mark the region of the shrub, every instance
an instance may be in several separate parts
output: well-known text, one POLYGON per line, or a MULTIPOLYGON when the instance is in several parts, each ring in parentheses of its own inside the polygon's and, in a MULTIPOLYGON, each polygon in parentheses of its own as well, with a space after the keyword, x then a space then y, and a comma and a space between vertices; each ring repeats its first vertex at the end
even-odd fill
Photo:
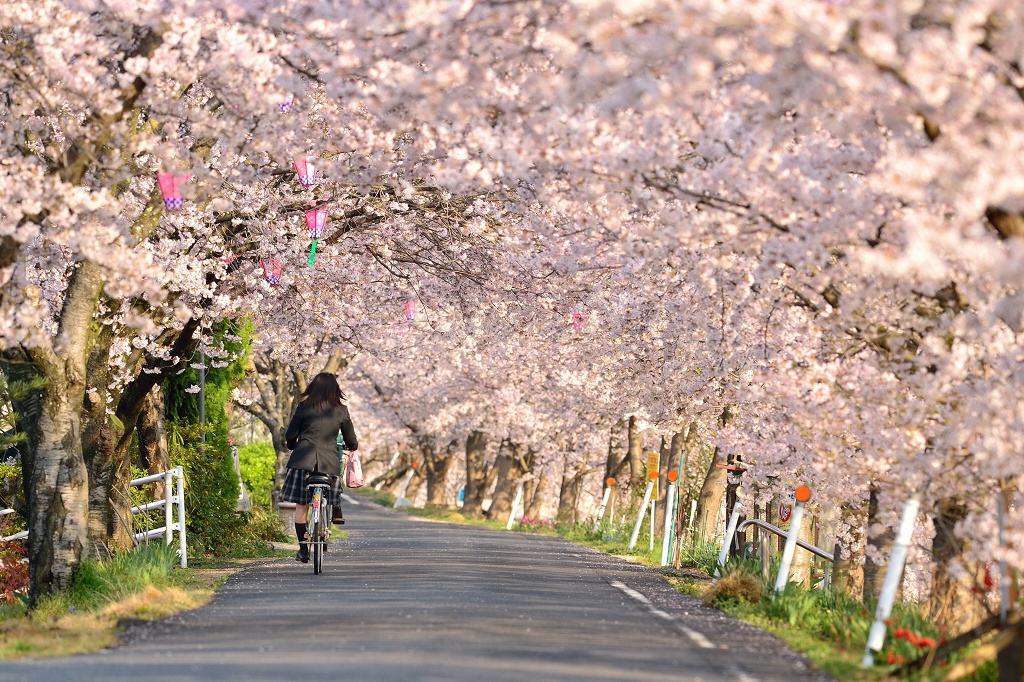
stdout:
POLYGON ((184 424, 173 428, 169 446, 172 465, 182 466, 185 478, 186 523, 189 535, 189 545, 199 552, 229 553, 244 525, 244 520, 236 511, 239 488, 233 461, 226 439, 219 432, 209 433, 206 444, 201 443, 199 426, 184 424))
POLYGON ((0 602, 10 604, 26 600, 28 591, 29 579, 27 553, 26 548, 20 543, 0 540, 0 602))
POLYGON ((275 471, 277 455, 271 443, 251 443, 239 448, 239 456, 242 479, 253 502, 266 509, 270 509, 272 505, 271 496, 275 471))

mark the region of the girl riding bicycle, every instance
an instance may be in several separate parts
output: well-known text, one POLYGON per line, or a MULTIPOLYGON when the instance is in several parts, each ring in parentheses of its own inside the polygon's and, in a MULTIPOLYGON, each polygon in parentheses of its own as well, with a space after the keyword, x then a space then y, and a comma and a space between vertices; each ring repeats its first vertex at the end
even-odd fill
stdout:
POLYGON ((340 494, 342 490, 337 440, 339 433, 343 436, 345 449, 356 452, 358 443, 344 397, 335 375, 330 373, 319 373, 300 395, 301 401, 286 430, 286 445, 293 450, 287 464, 281 500, 296 503, 294 519, 295 529, 300 548, 296 560, 308 563, 309 555, 308 546, 304 539, 306 535, 306 521, 310 495, 306 483, 311 471, 331 476, 332 482, 333 523, 338 524, 344 523, 340 505, 340 494))

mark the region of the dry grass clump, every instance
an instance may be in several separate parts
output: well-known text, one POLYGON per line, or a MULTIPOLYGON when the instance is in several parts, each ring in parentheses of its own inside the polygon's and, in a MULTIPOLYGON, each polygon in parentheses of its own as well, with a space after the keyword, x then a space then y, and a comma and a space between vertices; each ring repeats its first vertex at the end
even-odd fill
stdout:
POLYGON ((745 603, 756 604, 760 603, 763 593, 761 581, 755 576, 748 572, 740 570, 735 570, 728 573, 716 582, 708 587, 703 598, 706 603, 713 606, 718 606, 729 603, 745 603))

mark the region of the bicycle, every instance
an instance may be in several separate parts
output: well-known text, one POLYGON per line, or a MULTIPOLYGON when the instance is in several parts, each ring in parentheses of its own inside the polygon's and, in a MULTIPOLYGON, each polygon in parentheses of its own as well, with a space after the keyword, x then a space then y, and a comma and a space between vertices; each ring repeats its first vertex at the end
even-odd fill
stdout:
POLYGON ((311 491, 312 497, 307 515, 307 542, 313 565, 313 571, 315 575, 322 573, 323 556, 330 538, 332 516, 331 493, 331 480, 329 476, 319 473, 310 473, 307 480, 307 488, 311 491))

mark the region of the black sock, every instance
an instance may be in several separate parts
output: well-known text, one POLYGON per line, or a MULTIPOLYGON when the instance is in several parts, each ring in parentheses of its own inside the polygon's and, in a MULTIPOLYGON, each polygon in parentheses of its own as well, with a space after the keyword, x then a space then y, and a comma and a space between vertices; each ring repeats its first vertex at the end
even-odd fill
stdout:
POLYGON ((295 526, 296 536, 299 542, 299 548, 300 554, 308 554, 308 548, 305 539, 307 527, 307 524, 303 523, 296 523, 294 524, 295 526))

